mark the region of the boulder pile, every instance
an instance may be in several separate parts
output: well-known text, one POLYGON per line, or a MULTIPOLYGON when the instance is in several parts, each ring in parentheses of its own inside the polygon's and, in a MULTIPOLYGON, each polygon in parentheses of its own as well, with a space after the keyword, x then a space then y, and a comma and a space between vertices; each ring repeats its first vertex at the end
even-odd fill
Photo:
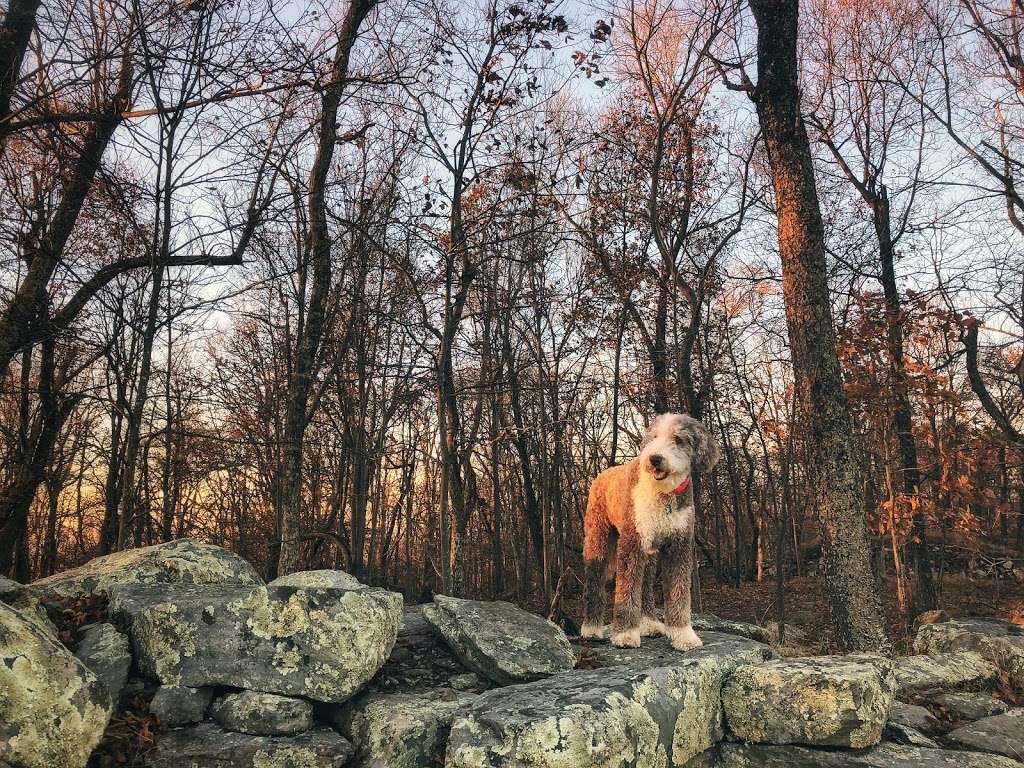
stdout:
POLYGON ((829 766, 835 768, 1024 767, 1024 708, 1012 706, 1024 680, 1024 628, 990 619, 951 620, 921 627, 914 647, 918 655, 895 659, 864 655, 778 658, 765 628, 704 615, 694 619, 705 645, 683 654, 661 637, 645 638, 640 648, 620 649, 599 641, 572 642, 559 627, 508 603, 465 600, 439 595, 427 605, 404 607, 399 594, 368 586, 341 570, 294 573, 265 585, 244 559, 217 547, 186 539, 101 558, 28 586, 0 579, 0 768, 85 768, 118 707, 141 700, 155 724, 156 738, 141 764, 169 768, 602 768, 731 768, 829 766), (46 610, 54 600, 106 599, 106 619, 59 635, 46 610))

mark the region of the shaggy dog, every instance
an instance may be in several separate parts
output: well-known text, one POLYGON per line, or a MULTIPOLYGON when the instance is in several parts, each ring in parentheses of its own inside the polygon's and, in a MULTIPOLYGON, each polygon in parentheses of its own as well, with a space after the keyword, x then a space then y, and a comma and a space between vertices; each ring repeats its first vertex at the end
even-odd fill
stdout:
POLYGON ((691 479, 694 473, 708 470, 718 461, 718 446, 701 422, 687 415, 666 413, 657 417, 648 429, 639 455, 629 463, 604 470, 592 483, 584 524, 584 560, 585 568, 583 637, 603 638, 604 586, 614 570, 615 592, 611 642, 618 647, 639 647, 641 635, 665 634, 677 650, 689 650, 703 644, 691 627, 690 590, 694 528, 694 500, 691 479), (660 558, 665 606, 665 623, 658 621, 654 612, 654 575, 660 558))

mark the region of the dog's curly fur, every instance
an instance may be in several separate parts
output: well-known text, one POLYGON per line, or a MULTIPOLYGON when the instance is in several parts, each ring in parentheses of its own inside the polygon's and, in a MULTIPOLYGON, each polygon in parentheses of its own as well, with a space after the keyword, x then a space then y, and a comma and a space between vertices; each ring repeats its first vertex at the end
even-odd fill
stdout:
POLYGON ((665 634, 677 649, 686 650, 702 645, 691 626, 690 589, 694 527, 694 503, 692 482, 679 494, 673 492, 696 473, 709 470, 718 459, 719 447, 700 421, 683 414, 662 414, 650 424, 639 455, 627 464, 607 469, 596 478, 591 487, 584 525, 584 562, 585 568, 583 637, 603 637, 604 585, 614 571, 615 587, 611 642, 620 647, 639 647, 641 635, 665 634), (661 564, 665 609, 665 624, 655 618, 654 581, 658 560, 661 564))

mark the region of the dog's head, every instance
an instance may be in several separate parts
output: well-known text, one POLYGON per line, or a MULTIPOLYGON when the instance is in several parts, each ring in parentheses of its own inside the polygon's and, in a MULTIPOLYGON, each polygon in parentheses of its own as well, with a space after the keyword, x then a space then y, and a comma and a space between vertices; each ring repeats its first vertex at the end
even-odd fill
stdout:
POLYGON ((688 480, 692 473, 710 470, 718 460, 720 449, 710 433, 699 420, 685 414, 665 413, 655 418, 648 428, 639 455, 641 471, 647 473, 656 484, 666 490, 675 489, 688 480))

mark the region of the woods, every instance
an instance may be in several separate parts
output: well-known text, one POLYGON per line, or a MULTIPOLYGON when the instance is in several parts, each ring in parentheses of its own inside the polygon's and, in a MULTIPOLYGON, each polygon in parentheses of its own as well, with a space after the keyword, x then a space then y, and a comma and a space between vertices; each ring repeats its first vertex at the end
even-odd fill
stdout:
POLYGON ((26 582, 120 549, 191 536, 235 550, 267 576, 326 566, 419 598, 435 593, 510 599, 571 621, 582 586, 582 520, 590 481, 602 470, 632 457, 653 414, 680 410, 701 419, 722 445, 722 460, 697 486, 697 561, 706 584, 761 582, 822 573, 840 648, 878 648, 886 642, 879 595, 893 589, 907 626, 918 612, 941 606, 947 574, 1024 579, 1024 282, 1019 155, 1024 126, 1019 4, 1008 0, 626 0, 593 8, 547 0, 309 4, 264 0, 10 2, 0 40, 0 573, 26 582))

